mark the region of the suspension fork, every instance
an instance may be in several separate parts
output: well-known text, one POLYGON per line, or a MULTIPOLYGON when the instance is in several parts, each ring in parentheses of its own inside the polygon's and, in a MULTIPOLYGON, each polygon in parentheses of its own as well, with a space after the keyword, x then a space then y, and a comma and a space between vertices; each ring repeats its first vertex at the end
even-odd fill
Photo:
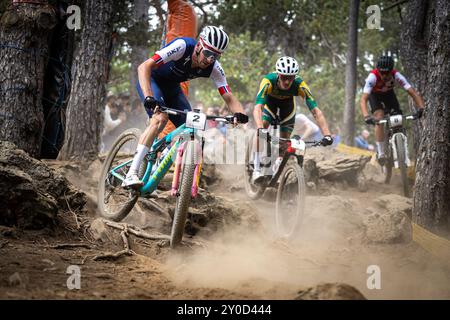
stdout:
POLYGON ((193 182, 191 189, 191 196, 195 198, 198 194, 199 185, 200 181, 201 173, 203 162, 203 149, 205 141, 202 137, 202 141, 201 144, 197 144, 196 146, 196 150, 198 157, 195 158, 200 160, 198 162, 196 165, 193 182))
POLYGON ((178 192, 180 174, 181 170, 183 156, 187 141, 184 141, 179 145, 176 158, 174 171, 172 183, 171 194, 172 196, 176 196, 178 192))

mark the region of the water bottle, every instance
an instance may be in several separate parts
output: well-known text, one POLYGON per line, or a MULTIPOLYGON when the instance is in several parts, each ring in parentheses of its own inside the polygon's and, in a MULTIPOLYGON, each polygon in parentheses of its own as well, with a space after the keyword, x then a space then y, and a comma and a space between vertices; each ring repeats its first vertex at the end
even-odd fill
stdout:
POLYGON ((278 170, 283 158, 282 157, 278 157, 275 162, 273 166, 272 167, 273 174, 275 174, 278 170))

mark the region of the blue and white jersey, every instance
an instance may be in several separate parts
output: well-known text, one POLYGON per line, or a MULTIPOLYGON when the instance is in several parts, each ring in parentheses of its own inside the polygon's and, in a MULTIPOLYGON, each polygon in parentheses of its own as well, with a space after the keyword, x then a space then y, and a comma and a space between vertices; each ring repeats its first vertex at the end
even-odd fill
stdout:
POLYGON ((215 63, 205 69, 197 68, 192 68, 192 55, 197 41, 191 38, 183 37, 181 38, 177 38, 156 52, 152 57, 157 66, 152 72, 152 78, 158 82, 162 81, 166 82, 179 83, 192 79, 202 77, 211 78, 218 89, 221 95, 230 91, 225 74, 219 62, 216 59, 215 63))

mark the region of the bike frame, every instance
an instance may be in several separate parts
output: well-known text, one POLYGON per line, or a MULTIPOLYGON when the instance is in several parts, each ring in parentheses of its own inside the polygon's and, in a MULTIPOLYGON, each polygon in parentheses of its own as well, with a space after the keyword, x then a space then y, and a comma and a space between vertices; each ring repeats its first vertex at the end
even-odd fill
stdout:
MULTIPOLYGON (((273 175, 271 177, 267 184, 267 187, 276 187, 279 178, 282 173, 285 166, 291 156, 295 156, 297 160, 298 165, 303 168, 304 155, 297 154, 296 149, 292 148, 291 143, 291 139, 285 139, 278 136, 279 132, 278 127, 280 123, 274 123, 272 128, 275 135, 270 135, 270 131, 267 133, 269 138, 266 143, 271 145, 268 149, 270 154, 272 146, 278 147, 282 143, 286 143, 287 147, 283 155, 282 161, 279 166, 277 172, 273 175), (278 141, 278 146, 274 143, 274 139, 278 141)), ((321 142, 315 141, 313 142, 304 142, 307 144, 317 145, 321 142)))
MULTIPOLYGON (((151 174, 154 163, 153 161, 148 161, 148 164, 142 180, 144 184, 139 190, 141 194, 145 194, 152 193, 157 187, 162 178, 163 178, 173 163, 173 157, 177 150, 181 150, 181 152, 177 152, 177 157, 183 155, 184 141, 182 144, 179 139, 172 146, 169 151, 161 161, 155 171, 151 174)), ((148 155, 157 150, 164 144, 169 145, 171 144, 175 137, 182 135, 187 135, 194 136, 197 130, 190 128, 186 128, 185 123, 162 138, 154 142, 148 154, 148 155)), ((117 172, 117 171, 131 162, 133 160, 128 160, 112 169, 110 171, 113 176, 123 181, 126 178, 117 172)), ((196 168, 194 180, 198 187, 199 176, 201 172, 201 162, 196 166, 200 166, 200 168, 196 168)), ((179 171, 174 173, 174 180, 178 181, 180 172, 179 171)), ((192 188, 196 195, 198 188, 192 188)))
MULTIPOLYGON (((398 159, 397 149, 395 143, 397 136, 401 136, 405 144, 405 163, 406 167, 410 167, 410 161, 408 153, 407 138, 406 134, 404 133, 405 129, 403 124, 397 127, 391 127, 389 119, 390 115, 386 115, 384 120, 379 121, 379 124, 383 124, 386 126, 386 130, 388 135, 386 140, 392 152, 391 156, 394 163, 394 168, 399 168, 398 159)), ((413 116, 408 116, 402 115, 403 120, 414 120, 413 116)))

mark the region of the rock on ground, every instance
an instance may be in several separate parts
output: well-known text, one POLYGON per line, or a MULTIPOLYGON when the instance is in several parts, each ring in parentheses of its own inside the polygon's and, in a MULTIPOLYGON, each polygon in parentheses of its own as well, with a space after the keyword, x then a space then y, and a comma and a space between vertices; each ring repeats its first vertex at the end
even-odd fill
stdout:
POLYGON ((81 210, 87 201, 84 193, 73 187, 66 178, 49 167, 42 162, 31 157, 24 151, 16 148, 16 146, 10 142, 0 141, 0 201, 3 205, 3 209, 0 212, 0 224, 10 226, 16 226, 21 228, 36 229, 55 225, 55 221, 58 214, 63 214, 72 211, 81 210))
POLYGON ((390 194, 392 195, 384 195, 375 200, 376 208, 370 208, 368 209, 371 213, 365 217, 364 221, 365 229, 365 238, 367 242, 372 243, 387 244, 398 243, 402 243, 410 241, 412 236, 411 224, 410 215, 411 217, 412 204, 411 199, 396 195, 390 194))
POLYGON ((369 156, 345 154, 332 150, 316 150, 309 150, 305 157, 304 166, 306 181, 311 181, 316 183, 321 180, 337 182, 345 181, 347 183, 352 186, 360 186, 364 178, 362 172, 365 166, 370 160, 369 156))

